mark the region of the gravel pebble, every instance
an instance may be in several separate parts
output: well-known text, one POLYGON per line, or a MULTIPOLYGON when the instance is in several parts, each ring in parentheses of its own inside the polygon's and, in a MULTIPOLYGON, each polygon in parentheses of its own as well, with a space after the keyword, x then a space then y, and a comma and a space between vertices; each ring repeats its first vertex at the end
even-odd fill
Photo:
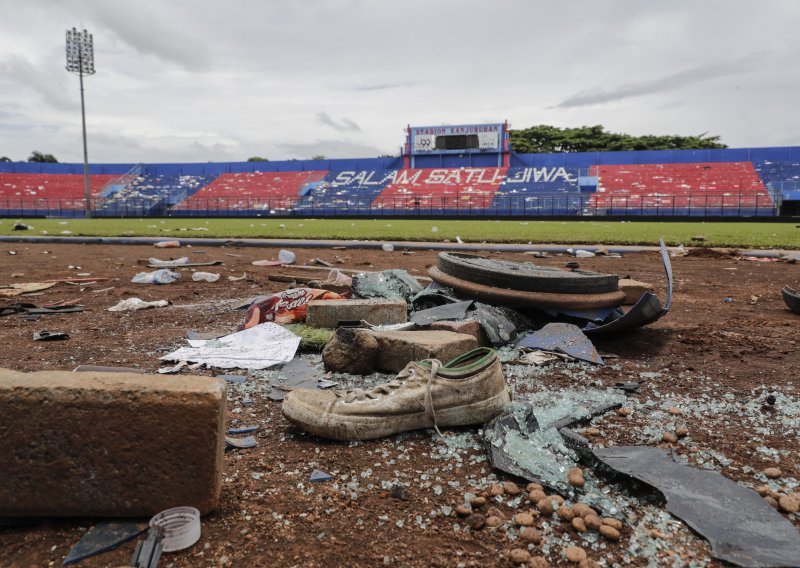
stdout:
POLYGON ((538 510, 542 515, 547 516, 552 515, 553 511, 553 501, 549 498, 545 498, 538 501, 536 506, 538 510))
POLYGON ((561 505, 556 511, 558 517, 567 522, 571 522, 575 518, 575 514, 572 508, 566 505, 561 505))
POLYGON ((632 414, 633 410, 629 407, 619 407, 621 408, 617 409, 617 414, 621 416, 628 416, 632 414))
POLYGON ((528 495, 529 499, 532 503, 538 503, 542 499, 546 498, 546 494, 543 490, 539 489, 535 489, 530 491, 528 495))
POLYGON ((623 526, 622 521, 614 518, 607 517, 602 519, 602 524, 610 526, 618 530, 622 530, 623 526))
POLYGON ((486 519, 486 526, 490 527, 491 528, 495 528, 500 526, 504 523, 503 519, 497 516, 488 516, 486 519))
POLYGON ((528 568, 550 568, 550 563, 544 557, 540 556, 532 556, 528 563, 528 568))
POLYGON ((780 508, 779 507, 779 503, 778 500, 771 496, 767 496, 763 498, 770 506, 776 509, 780 508))
POLYGON ((570 485, 580 488, 584 486, 585 482, 583 472, 581 469, 576 467, 568 470, 567 478, 570 485))
POLYGON ((509 556, 512 563, 517 564, 522 564, 527 563, 530 559, 530 554, 527 550, 520 548, 512 549, 509 556))
POLYGON ((571 523, 574 529, 578 532, 582 533, 587 532, 588 528, 583 518, 579 517, 576 517, 572 519, 571 523))
POLYGON ((520 533, 520 539, 527 542, 537 545, 541 543, 542 539, 542 533, 535 528, 531 527, 525 527, 520 533))
POLYGON ((586 551, 582 548, 577 546, 570 546, 565 549, 565 555, 568 562, 577 564, 582 561, 587 559, 587 555, 586 551))
POLYGON ((600 518, 595 513, 590 515, 586 515, 583 519, 587 527, 592 530, 598 530, 602 526, 602 522, 600 518))
POLYGON ((682 412, 680 408, 676 407, 670 407, 668 410, 669 414, 674 415, 678 415, 682 414, 682 412))
POLYGON ((797 513, 800 509, 800 500, 791 495, 782 495, 778 501, 780 510, 786 513, 797 513))
POLYGON ((689 433, 689 429, 685 426, 681 426, 677 428, 675 433, 678 438, 682 438, 686 437, 689 433))
POLYGON ((488 496, 493 497, 500 496, 504 494, 504 490, 502 485, 498 484, 493 484, 487 489, 488 496))
POLYGON ((520 494, 521 490, 517 484, 513 482, 508 481, 503 483, 503 488, 506 495, 515 496, 520 494))
POLYGON ((480 530, 486 526, 486 518, 480 514, 476 513, 469 516, 466 521, 468 526, 473 530, 480 530))
POLYGON ((764 469, 763 474, 769 479, 776 479, 782 476, 782 472, 779 468, 775 467, 772 467, 764 469))
POLYGON ((583 431, 584 436, 589 437, 600 436, 601 432, 598 428, 592 427, 590 427, 583 431))
POLYGON ((471 508, 465 505, 461 504, 457 505, 454 509, 457 515, 462 517, 466 517, 471 516, 472 512, 471 508))
POLYGON ((538 490, 543 490, 543 486, 541 484, 531 482, 533 483, 529 483, 526 487, 526 492, 530 493, 531 491, 538 490))
POLYGON ((577 516, 584 517, 588 514, 595 514, 594 510, 589 506, 584 503, 577 503, 572 506, 573 511, 577 516))
POLYGON ((662 441, 666 443, 673 443, 677 442, 677 437, 674 433, 670 432, 664 432, 662 436, 662 441))
POLYGON ((535 518, 531 513, 519 513, 514 516, 514 521, 516 525, 527 527, 533 525, 535 518))
POLYGON ((618 530, 611 526, 603 524, 599 527, 599 531, 602 536, 608 540, 613 541, 617 541, 620 537, 620 533, 618 530))
POLYGON ((487 500, 485 497, 481 496, 476 496, 471 499, 470 504, 472 508, 481 508, 487 504, 487 500))

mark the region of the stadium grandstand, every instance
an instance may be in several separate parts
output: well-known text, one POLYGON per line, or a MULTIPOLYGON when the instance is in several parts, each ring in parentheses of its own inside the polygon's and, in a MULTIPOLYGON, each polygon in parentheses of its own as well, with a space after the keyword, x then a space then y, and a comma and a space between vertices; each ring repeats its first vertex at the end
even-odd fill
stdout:
MULTIPOLYGON (((97 217, 160 216, 340 216, 573 217, 644 216, 675 217, 770 217, 794 215, 800 213, 800 147, 536 154, 515 154, 509 143, 507 123, 408 128, 403 153, 395 158, 383 158, 214 163, 158 164, 90 164, 92 214, 97 217)), ((74 217, 84 216, 82 164, 9 162, 0 164, 0 215, 74 217)))

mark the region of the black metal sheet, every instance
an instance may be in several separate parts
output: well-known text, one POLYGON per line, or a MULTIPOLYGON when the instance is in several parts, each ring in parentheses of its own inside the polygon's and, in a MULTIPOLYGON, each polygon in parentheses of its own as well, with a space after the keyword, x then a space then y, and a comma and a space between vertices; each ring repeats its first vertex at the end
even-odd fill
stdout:
POLYGON ((88 530, 86 534, 72 547, 63 561, 63 565, 73 564, 96 555, 110 551, 138 536, 147 529, 147 523, 127 522, 101 522, 88 530))
POLYGON ((467 311, 473 302, 470 300, 442 305, 424 310, 418 311, 412 316, 411 321, 417 325, 424 326, 438 321, 453 320, 461 320, 465 319, 467 311))
POLYGON ((610 468, 654 487, 664 495, 668 512, 679 518, 709 541, 714 557, 739 566, 754 568, 800 566, 800 533, 794 525, 766 503, 757 493, 728 479, 717 472, 695 468, 676 460, 667 450, 643 446, 596 448, 593 455, 610 468))
POLYGON ((539 330, 525 337, 516 346, 545 351, 563 353, 573 358, 596 364, 603 365, 604 361, 598 353, 591 341, 576 325, 565 323, 549 323, 539 330))

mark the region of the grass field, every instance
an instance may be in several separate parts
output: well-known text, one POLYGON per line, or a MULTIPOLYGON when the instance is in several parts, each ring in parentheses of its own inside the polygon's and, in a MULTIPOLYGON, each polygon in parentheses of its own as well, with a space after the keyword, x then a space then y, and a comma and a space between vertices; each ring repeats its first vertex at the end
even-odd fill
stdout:
POLYGON ((115 219, 77 220, 33 219, 25 221, 34 228, 24 232, 11 230, 15 220, 0 218, 0 235, 35 236, 39 235, 100 236, 212 237, 233 238, 297 238, 430 241, 456 240, 456 235, 466 242, 529 243, 592 243, 646 245, 656 244, 661 236, 668 245, 693 244, 692 236, 705 236, 704 246, 800 249, 800 229, 793 223, 705 222, 533 221, 350 219, 115 219))

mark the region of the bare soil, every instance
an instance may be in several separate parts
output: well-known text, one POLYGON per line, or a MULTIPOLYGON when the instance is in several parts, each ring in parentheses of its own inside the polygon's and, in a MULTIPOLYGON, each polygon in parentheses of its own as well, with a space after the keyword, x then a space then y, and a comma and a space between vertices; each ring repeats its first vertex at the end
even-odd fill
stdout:
MULTIPOLYGON (((472 565, 511 566, 509 551, 518 545, 508 524, 498 529, 468 530, 463 519, 441 514, 441 507, 462 504, 466 492, 480 493, 491 471, 486 461, 465 459, 452 463, 435 456, 436 440, 429 431, 355 444, 333 443, 306 435, 287 424, 278 404, 256 394, 253 404, 244 403, 245 393, 229 388, 229 425, 259 424, 262 428, 257 449, 228 452, 220 509, 204 519, 201 541, 188 550, 162 556, 161 566, 441 566, 472 565), (394 498, 381 484, 381 480, 400 480, 408 487, 408 500, 394 498), (338 484, 307 482, 315 467, 336 475, 338 484), (343 488, 354 479, 361 483, 356 495, 343 488), (423 481, 435 476, 437 491, 423 481)), ((779 291, 784 284, 798 285, 798 266, 789 263, 740 261, 730 254, 703 254, 673 259, 675 282, 672 311, 657 323, 629 334, 595 341, 599 351, 620 356, 580 378, 558 363, 535 375, 539 387, 567 388, 579 380, 599 386, 634 380, 644 381, 639 392, 631 396, 632 416, 607 415, 594 421, 604 445, 636 443, 669 446, 658 439, 658 430, 685 426, 691 434, 671 446, 694 463, 708 462, 710 455, 725 456, 711 464, 725 476, 746 484, 760 485, 763 468, 778 465, 787 477, 800 477, 798 428, 791 429, 780 405, 797 403, 798 333, 800 317, 786 309, 779 291), (667 405, 681 408, 680 416, 662 412, 667 405), (777 406, 765 401, 769 393, 780 393, 777 406)), ((108 279, 89 286, 62 283, 37 295, 12 299, 41 305, 79 299, 86 309, 83 313, 46 316, 32 322, 17 316, 0 317, 0 366, 21 371, 74 368, 80 364, 138 367, 155 373, 161 355, 183 344, 188 330, 232 332, 245 314, 233 309, 234 302, 289 286, 267 280, 268 273, 297 274, 297 269, 251 266, 253 260, 278 258, 276 248, 188 248, 159 250, 146 246, 1 244, 0 249, 0 284, 76 277, 78 273, 108 279), (193 282, 186 268, 180 281, 166 286, 130 284, 132 274, 149 269, 136 262, 152 256, 163 259, 185 255, 193 261, 223 260, 224 266, 197 269, 223 274, 217 283, 193 282), (147 300, 168 299, 170 307, 128 313, 107 312, 107 308, 132 295, 147 300), (32 333, 43 329, 70 333, 69 341, 33 342, 32 333), (248 278, 233 283, 226 278, 245 272, 248 278)), ((57 566, 94 521, 85 519, 47 520, 0 528, 0 566, 57 566)), ((349 269, 404 268, 421 277, 436 260, 433 250, 404 255, 399 251, 297 249, 298 263, 310 263, 315 256, 349 269)), ((578 259, 582 268, 615 273, 653 283, 663 299, 665 279, 658 253, 636 253, 617 258, 578 259)), ((708 560, 708 548, 701 540, 686 548, 686 527, 666 535, 664 561, 708 560)), ((602 551, 588 550, 591 559, 612 564, 629 556, 630 529, 625 528, 620 543, 609 543, 602 551)), ((120 566, 131 558, 133 542, 82 563, 86 566, 120 566)), ((568 257, 537 259, 522 254, 488 254, 495 257, 563 267, 568 257)), ((526 508, 501 497, 498 507, 508 517, 526 508)), ((546 556, 552 565, 566 565, 561 548, 553 546, 546 556)), ((570 525, 553 520, 554 530, 575 534, 570 525)), ((633 565, 647 565, 648 558, 632 556, 633 565)), ((524 380, 516 378, 516 392, 525 392, 524 380)), ((102 443, 102 433, 86 444, 102 443)))

